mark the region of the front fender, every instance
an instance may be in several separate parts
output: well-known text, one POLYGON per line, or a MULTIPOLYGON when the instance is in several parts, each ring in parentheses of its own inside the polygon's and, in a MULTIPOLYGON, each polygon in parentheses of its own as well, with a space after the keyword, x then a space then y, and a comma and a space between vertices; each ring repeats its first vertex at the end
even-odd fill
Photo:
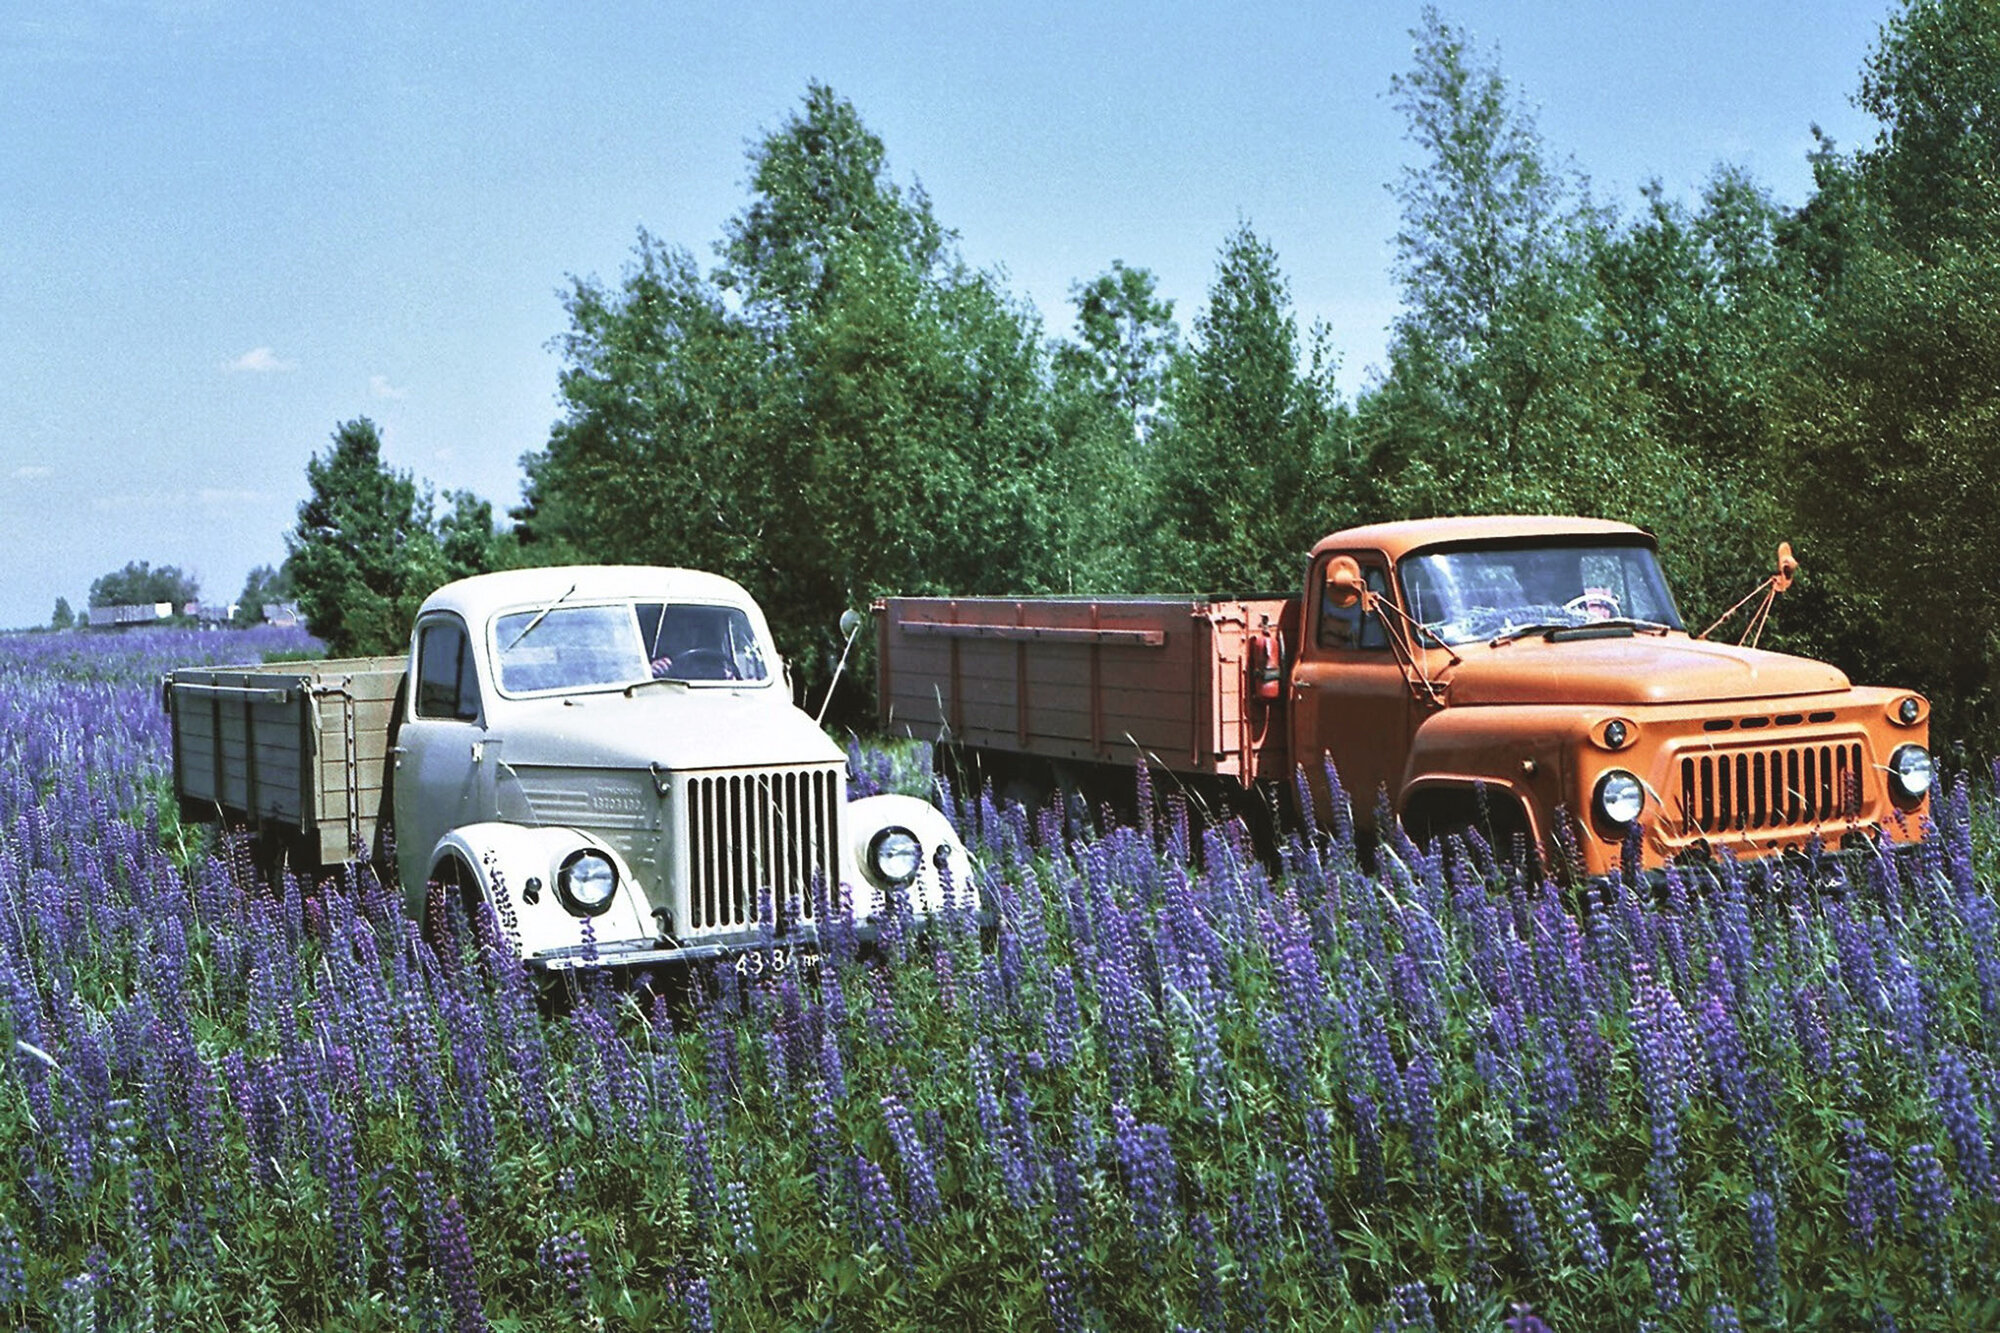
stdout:
POLYGON ((947 882, 954 904, 971 904, 974 891, 972 865, 967 851, 943 813, 926 801, 906 795, 883 794, 852 801, 845 808, 841 877, 853 892, 853 914, 858 922, 871 918, 885 907, 887 887, 877 880, 868 861, 868 851, 875 837, 886 828, 901 827, 914 834, 923 848, 921 867, 915 879, 902 890, 911 911, 926 916, 945 907, 947 882))
POLYGON ((471 871, 470 879, 479 885, 525 958, 553 949, 571 949, 582 943, 584 921, 589 920, 594 941, 601 946, 656 941, 661 928, 652 915, 653 905, 621 856, 603 841, 583 831, 564 827, 533 827, 501 822, 485 822, 452 829, 437 843, 429 862, 433 879, 447 860, 455 858, 471 871), (566 858, 585 848, 604 854, 617 870, 618 888, 605 912, 589 919, 572 914, 563 904, 555 886, 566 858))

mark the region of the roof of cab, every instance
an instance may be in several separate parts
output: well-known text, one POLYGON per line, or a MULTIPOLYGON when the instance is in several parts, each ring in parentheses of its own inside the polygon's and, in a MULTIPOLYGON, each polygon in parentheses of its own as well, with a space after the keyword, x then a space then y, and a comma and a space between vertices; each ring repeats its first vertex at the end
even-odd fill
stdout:
POLYGON ((1437 545, 1485 541, 1507 541, 1542 538, 1605 537, 1638 538, 1651 545, 1653 537, 1643 529, 1623 522, 1581 517, 1537 515, 1439 517, 1388 522, 1343 530, 1323 538, 1314 548, 1314 557, 1331 550, 1378 550, 1394 562, 1409 552, 1437 545))
POLYGON ((709 572, 667 567, 580 565, 507 570, 462 579, 439 588, 426 599, 422 611, 451 610, 471 620, 504 608, 564 601, 582 603, 640 597, 679 601, 713 602, 755 607, 752 597, 735 581, 709 572))

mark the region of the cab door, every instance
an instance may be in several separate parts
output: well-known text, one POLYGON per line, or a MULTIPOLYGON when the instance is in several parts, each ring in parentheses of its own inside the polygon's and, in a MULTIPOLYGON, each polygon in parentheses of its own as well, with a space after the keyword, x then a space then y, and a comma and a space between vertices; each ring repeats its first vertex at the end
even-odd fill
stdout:
POLYGON ((1323 761, 1330 756, 1362 827, 1372 826, 1379 795, 1386 792, 1393 809, 1406 766, 1413 699, 1408 681, 1390 646, 1388 630, 1378 613, 1363 614, 1359 605, 1340 607, 1327 595, 1327 564, 1340 553, 1353 556, 1369 589, 1392 597, 1388 560, 1378 552, 1354 551, 1322 555, 1309 573, 1302 649, 1292 677, 1293 755, 1306 769, 1323 826, 1331 814, 1323 761))
POLYGON ((446 612, 424 619, 417 628, 415 660, 407 710, 391 757, 394 762, 393 802, 399 875, 406 888, 422 887, 430 871, 430 857, 439 840, 453 828, 490 817, 491 772, 498 762, 497 743, 487 739, 475 644, 463 621, 446 612))

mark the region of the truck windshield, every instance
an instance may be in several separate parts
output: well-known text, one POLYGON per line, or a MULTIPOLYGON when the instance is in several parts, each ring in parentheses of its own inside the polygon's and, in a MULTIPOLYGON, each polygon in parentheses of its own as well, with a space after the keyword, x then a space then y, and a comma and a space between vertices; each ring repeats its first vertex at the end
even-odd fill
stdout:
POLYGON ((495 660, 500 688, 509 695, 625 686, 649 680, 762 682, 770 678, 764 652, 744 610, 731 606, 645 602, 555 607, 502 614, 494 623, 495 660))
POLYGON ((1436 551, 1405 557, 1398 569, 1410 615, 1441 641, 1452 645, 1487 639, 1531 627, 1561 628, 1615 620, 1684 628, 1650 548, 1642 545, 1585 545, 1545 544, 1436 551))

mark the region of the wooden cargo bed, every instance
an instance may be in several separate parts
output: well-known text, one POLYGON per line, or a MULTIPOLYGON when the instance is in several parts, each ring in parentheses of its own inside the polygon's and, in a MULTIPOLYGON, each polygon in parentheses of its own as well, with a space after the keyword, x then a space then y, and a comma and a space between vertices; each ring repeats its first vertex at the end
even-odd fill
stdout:
POLYGON ((1131 764, 1140 756, 1171 769, 1244 781, 1284 769, 1284 731, 1269 721, 1283 700, 1261 700, 1249 675, 1259 636, 1291 636, 1297 600, 1285 597, 1189 598, 889 598, 878 604, 878 710, 888 731, 984 749, 1060 760, 1131 764))
POLYGON ((346 861, 372 847, 382 802, 391 717, 406 665, 403 657, 342 659, 176 670, 163 681, 163 700, 170 714, 176 791, 184 810, 196 816, 236 820, 262 832, 278 831, 328 866, 346 861))

